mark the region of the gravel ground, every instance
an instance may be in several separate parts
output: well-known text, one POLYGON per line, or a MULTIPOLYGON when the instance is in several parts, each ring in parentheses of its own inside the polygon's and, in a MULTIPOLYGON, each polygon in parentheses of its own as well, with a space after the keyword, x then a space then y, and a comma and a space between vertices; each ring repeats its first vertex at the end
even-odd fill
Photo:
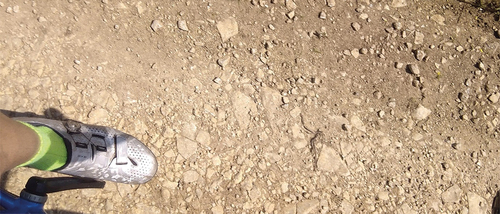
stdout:
MULTIPOLYGON (((75 190, 51 194, 46 206, 49 213, 284 213, 290 214, 321 213, 490 213, 493 199, 500 187, 500 124, 500 35, 497 15, 459 1, 389 0, 284 0, 123 1, 115 0, 89 1, 71 0, 50 2, 0 0, 0 108, 10 116, 37 115, 58 119, 67 118, 114 127, 138 137, 157 155, 160 170, 151 182, 143 185, 107 184, 103 190, 75 190)), ((30 176, 57 176, 57 174, 19 167, 8 173, 2 187, 17 194, 30 176)))

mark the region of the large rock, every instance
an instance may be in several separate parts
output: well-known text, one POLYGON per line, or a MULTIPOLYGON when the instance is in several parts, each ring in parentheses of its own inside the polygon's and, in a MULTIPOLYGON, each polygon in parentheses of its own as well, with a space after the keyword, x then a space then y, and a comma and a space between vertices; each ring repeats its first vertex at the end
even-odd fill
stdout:
POLYGON ((238 34, 238 26, 237 21, 233 18, 231 17, 217 23, 217 28, 221 36, 223 42, 225 42, 231 38, 232 37, 238 34))
POLYGON ((366 132, 366 127, 365 127, 363 122, 362 121, 359 117, 354 115, 354 116, 351 117, 350 122, 353 127, 363 132, 366 132))
POLYGON ((282 97, 278 91, 267 87, 261 89, 262 104, 267 117, 273 128, 274 129, 276 125, 281 123, 279 122, 283 120, 277 114, 281 104, 281 97, 282 97))
POLYGON ((317 213, 319 212, 318 208, 319 204, 319 201, 316 199, 312 199, 310 200, 306 200, 299 203, 297 205, 296 212, 302 214, 317 213))
POLYGON ((194 141, 182 136, 178 136, 176 142, 177 140, 177 149, 179 154, 183 157, 187 159, 196 153, 198 146, 197 142, 194 141))
POLYGON ((419 104, 419 106, 413 111, 412 115, 413 119, 415 119, 417 121, 423 120, 427 118, 432 112, 431 110, 419 104))
POLYGON ((458 203, 460 199, 462 192, 462 190, 456 185, 454 185, 441 194, 442 200, 445 203, 458 203))
POLYGON ((341 210, 342 212, 340 213, 347 214, 352 214, 354 211, 354 206, 349 202, 345 200, 343 200, 340 206, 341 206, 341 210))
POLYGON ((256 106, 252 99, 246 95, 241 92, 238 91, 233 95, 232 99, 234 111, 236 118, 241 129, 246 129, 249 127, 250 121, 251 120, 250 113, 251 111, 256 112, 256 106))
POLYGON ((336 174, 344 176, 348 176, 351 174, 350 173, 346 165, 337 152, 333 148, 325 146, 322 149, 317 162, 317 166, 319 170, 336 173, 336 174))
POLYGON ((488 209, 489 209, 490 204, 488 204, 486 200, 480 196, 475 193, 471 192, 468 192, 467 194, 469 209, 469 213, 478 214, 486 214, 488 209))

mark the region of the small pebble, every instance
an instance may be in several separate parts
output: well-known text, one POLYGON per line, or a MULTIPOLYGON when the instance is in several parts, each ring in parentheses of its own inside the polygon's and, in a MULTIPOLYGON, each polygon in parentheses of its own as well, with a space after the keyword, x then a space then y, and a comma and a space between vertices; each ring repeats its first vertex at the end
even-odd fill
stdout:
POLYGON ((222 82, 221 78, 217 77, 213 79, 213 83, 214 82, 218 84, 221 84, 222 82))
POLYGON ((464 102, 468 100, 469 97, 468 94, 461 92, 458 93, 458 99, 459 97, 460 101, 464 102))
POLYGON ((365 19, 369 18, 368 17, 368 14, 364 13, 363 13, 359 15, 359 18, 364 20, 365 19))
POLYGON ((366 48, 361 48, 359 52, 362 54, 367 54, 368 53, 368 49, 366 48))
POLYGON ((404 64, 400 62, 396 62, 395 65, 396 68, 401 69, 404 65, 404 64))
POLYGON ((295 11, 292 11, 286 14, 286 15, 289 19, 293 19, 295 16, 295 11))
POLYGON ((327 0, 327 6, 330 7, 334 7, 336 4, 335 0, 327 0))
POLYGON ((459 143, 453 143, 452 145, 452 149, 453 148, 457 150, 461 149, 461 144, 459 143))
POLYGON ((424 34, 420 32, 416 31, 418 32, 415 32, 415 38, 414 43, 417 44, 423 44, 424 40, 424 34))
MULTIPOLYGON (((156 32, 161 28, 163 27, 160 21, 158 20, 153 20, 150 27, 151 27, 151 29, 155 32, 156 32)), ((119 26, 117 25, 116 25, 115 24, 115 29, 119 29, 116 26, 119 26)))
POLYGON ((229 64, 230 60, 230 57, 228 56, 225 57, 217 60, 217 62, 220 66, 224 68, 225 67, 229 64))
POLYGON ((342 129, 345 131, 350 131, 352 128, 352 126, 348 124, 342 124, 342 129))
POLYGON ((488 100, 492 102, 492 103, 496 103, 498 102, 500 97, 500 93, 496 92, 494 93, 490 95, 489 94, 488 100))
POLYGON ((402 24, 399 22, 394 22, 392 25, 392 27, 396 30, 400 30, 402 28, 402 24))
POLYGON ((351 49, 351 54, 354 58, 358 58, 360 54, 359 51, 359 49, 353 49, 352 51, 351 49))
POLYGON ((324 20, 328 17, 326 17, 326 13, 322 11, 321 13, 320 11, 319 18, 324 20))
POLYGON ((386 113, 382 110, 378 111, 378 116, 381 118, 383 118, 385 114, 386 113))
POLYGON ((456 50, 459 52, 463 52, 464 50, 465 49, 461 46, 457 46, 459 47, 456 47, 456 50))
POLYGON ((420 73, 420 71, 418 65, 414 64, 410 64, 409 66, 408 64, 408 67, 411 73, 417 75, 421 74, 420 73))
POLYGON ((485 63, 479 62, 477 65, 480 70, 485 71, 486 70, 486 66, 483 64, 485 63))
POLYGON ((426 55, 424 51, 420 50, 417 50, 415 53, 415 58, 420 61, 423 60, 426 55))
POLYGON ((351 27, 354 28, 352 29, 356 31, 360 30, 361 26, 359 23, 355 22, 351 24, 351 27))
POLYGON ((179 29, 185 31, 189 31, 187 24, 187 22, 183 20, 179 20, 177 23, 179 29))

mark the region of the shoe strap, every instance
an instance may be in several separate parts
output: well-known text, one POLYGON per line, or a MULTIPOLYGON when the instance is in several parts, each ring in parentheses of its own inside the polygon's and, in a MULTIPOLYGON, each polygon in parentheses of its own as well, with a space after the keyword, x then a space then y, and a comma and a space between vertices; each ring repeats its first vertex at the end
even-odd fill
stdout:
POLYGON ((128 149, 127 144, 127 138, 125 137, 119 136, 115 136, 116 154, 116 164, 120 165, 124 165, 128 163, 129 161, 127 160, 129 160, 127 152, 128 149))

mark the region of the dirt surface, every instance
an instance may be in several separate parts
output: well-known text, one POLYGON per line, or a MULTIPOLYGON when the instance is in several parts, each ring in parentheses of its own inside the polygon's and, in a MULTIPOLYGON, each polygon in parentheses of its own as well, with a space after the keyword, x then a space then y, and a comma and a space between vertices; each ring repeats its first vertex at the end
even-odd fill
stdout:
MULTIPOLYGON (((16 112, 31 112, 51 118, 67 118, 114 127, 136 136, 148 145, 158 157, 159 171, 152 181, 143 185, 127 185, 108 182, 104 190, 74 190, 50 195, 46 208, 51 213, 67 212, 86 213, 369 213, 490 213, 493 199, 500 186, 500 101, 500 45, 496 15, 457 1, 390 0, 289 0, 117 1, 113 0, 91 1, 68 0, 49 2, 0 0, 0 109, 16 112)), ((31 175, 52 176, 58 175, 26 168, 11 170, 4 187, 17 194, 31 175)))

